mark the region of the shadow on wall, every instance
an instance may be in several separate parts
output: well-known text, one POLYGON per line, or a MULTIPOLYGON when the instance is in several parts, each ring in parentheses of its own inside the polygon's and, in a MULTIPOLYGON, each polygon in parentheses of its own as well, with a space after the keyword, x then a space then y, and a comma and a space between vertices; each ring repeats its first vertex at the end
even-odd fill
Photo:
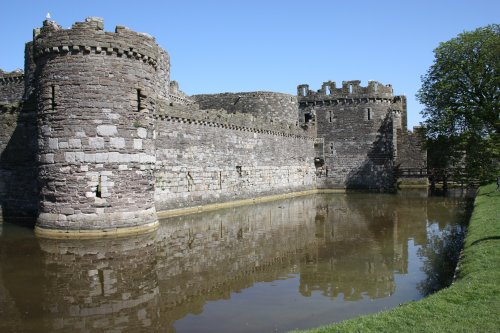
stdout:
POLYGON ((391 114, 386 115, 386 116, 377 132, 376 140, 372 144, 366 158, 359 168, 351 170, 347 176, 346 185, 346 189, 361 189, 376 190, 382 192, 389 192, 394 190, 396 180, 393 173, 394 163, 393 159, 392 130, 393 124, 391 114))
POLYGON ((3 150, 0 155, 0 202, 3 222, 7 222, 33 226, 37 217, 38 207, 37 165, 36 161, 37 143, 37 129, 36 114, 33 107, 28 106, 29 102, 7 110, 5 106, 0 110, 3 124, 1 136, 5 136, 0 139, 4 139, 5 145, 3 150), (12 132, 4 130, 15 126, 12 132), (9 132, 12 133, 9 138, 9 132))

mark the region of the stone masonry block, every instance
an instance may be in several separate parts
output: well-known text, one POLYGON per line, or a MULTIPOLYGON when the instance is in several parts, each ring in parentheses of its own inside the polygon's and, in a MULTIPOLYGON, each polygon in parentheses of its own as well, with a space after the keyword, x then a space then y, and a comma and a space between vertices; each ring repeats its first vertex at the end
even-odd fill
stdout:
POLYGON ((49 147, 50 149, 54 149, 55 150, 59 149, 59 142, 58 138, 49 138, 49 143, 48 141, 49 147))
POLYGON ((70 139, 68 140, 69 148, 81 148, 81 139, 70 139))
POLYGON ((141 139, 134 139, 133 141, 133 145, 134 149, 142 149, 143 140, 141 139))
POLYGON ((66 152, 64 153, 65 159, 65 161, 69 163, 75 163, 76 159, 76 157, 75 152, 66 152))
POLYGON ((137 135, 141 138, 146 138, 147 136, 147 129, 141 127, 137 129, 137 135))
POLYGON ((114 125, 98 125, 97 128, 97 134, 101 136, 115 136, 117 133, 118 135, 117 127, 114 125))
POLYGON ((89 139, 88 137, 89 143, 89 147, 92 148, 96 149, 100 149, 104 148, 104 139, 101 137, 90 137, 89 139))
POLYGON ((112 148, 115 148, 120 149, 125 147, 125 139, 123 138, 112 137, 111 139, 110 137, 110 144, 112 148))

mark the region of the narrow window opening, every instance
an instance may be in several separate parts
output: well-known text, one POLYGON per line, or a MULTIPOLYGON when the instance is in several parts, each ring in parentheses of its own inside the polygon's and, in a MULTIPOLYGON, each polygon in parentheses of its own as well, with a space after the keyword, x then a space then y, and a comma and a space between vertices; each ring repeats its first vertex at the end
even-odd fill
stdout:
POLYGON ((186 177, 187 177, 188 185, 187 183, 188 187, 187 188, 188 192, 191 192, 192 191, 192 187, 194 182, 194 180, 190 172, 188 170, 186 177))
POLYGON ((304 86, 302 89, 302 96, 306 96, 306 89, 304 86))
POLYGON ((378 83, 375 83, 374 86, 374 92, 377 93, 378 91, 378 83))
POLYGON ((372 120, 372 116, 373 117, 371 108, 367 108, 366 111, 367 120, 372 120))
POLYGON ((351 83, 349 86, 349 93, 351 94, 353 91, 353 86, 351 83))
POLYGON ((236 170, 240 178, 241 176, 242 178, 242 166, 236 166, 236 170))
POLYGON ((139 89, 137 89, 137 111, 140 112, 141 108, 141 90, 139 89))
POLYGON ((311 113, 308 113, 304 114, 304 119, 305 123, 307 123, 311 121, 313 117, 311 113))
POLYGON ((334 150, 335 152, 334 148, 334 144, 332 143, 330 143, 330 151, 331 155, 334 155, 334 150))
POLYGON ((98 178, 98 183, 96 189, 96 197, 101 198, 102 196, 102 190, 101 175, 99 175, 98 178))
POLYGON ((51 107, 52 111, 55 111, 56 104, 55 101, 55 86, 53 85, 51 85, 51 107))
POLYGON ((219 175, 219 189, 222 189, 222 173, 220 170, 219 175))
POLYGON ((325 95, 330 95, 331 93, 330 87, 329 86, 325 86, 325 95))
POLYGON ((98 276, 101 289, 101 296, 105 296, 105 291, 104 284, 105 286, 104 275, 104 271, 102 269, 98 269, 98 276))
POLYGON ((332 123, 332 112, 330 109, 329 114, 329 122, 332 123))

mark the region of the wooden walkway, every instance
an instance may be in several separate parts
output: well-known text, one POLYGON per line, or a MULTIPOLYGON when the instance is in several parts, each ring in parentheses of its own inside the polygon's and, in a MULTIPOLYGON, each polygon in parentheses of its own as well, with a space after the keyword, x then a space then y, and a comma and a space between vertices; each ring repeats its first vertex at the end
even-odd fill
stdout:
POLYGON ((450 181, 462 186, 467 185, 477 185, 478 181, 474 180, 466 180, 465 173, 463 168, 438 169, 416 168, 396 168, 394 170, 396 178, 427 178, 429 182, 431 187, 435 187, 437 183, 442 183, 443 188, 447 188, 450 181))

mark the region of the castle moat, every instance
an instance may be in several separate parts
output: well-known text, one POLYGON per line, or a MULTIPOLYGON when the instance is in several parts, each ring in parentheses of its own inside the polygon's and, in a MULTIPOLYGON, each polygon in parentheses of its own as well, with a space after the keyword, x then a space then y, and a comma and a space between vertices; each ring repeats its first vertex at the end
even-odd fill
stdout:
POLYGON ((426 190, 405 190, 395 195, 358 193, 336 194, 317 194, 164 219, 156 232, 132 237, 94 239, 90 240, 37 238, 32 229, 6 223, 0 224, 0 331, 48 332, 285 332, 292 329, 313 327, 395 307, 402 303, 418 300, 440 287, 439 282, 448 279, 454 267, 446 267, 441 255, 444 246, 457 244, 464 230, 463 223, 467 201, 459 190, 452 191, 446 196, 429 196, 426 190), (447 278, 441 270, 448 271, 447 278))

